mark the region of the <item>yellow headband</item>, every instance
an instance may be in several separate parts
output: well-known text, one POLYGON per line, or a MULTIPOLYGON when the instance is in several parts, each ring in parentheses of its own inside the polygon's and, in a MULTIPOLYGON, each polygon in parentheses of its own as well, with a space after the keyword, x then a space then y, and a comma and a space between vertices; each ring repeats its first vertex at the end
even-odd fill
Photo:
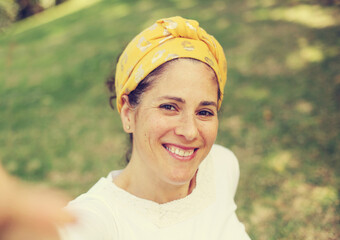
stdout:
POLYGON ((207 34, 205 30, 199 27, 199 23, 197 21, 185 19, 179 16, 158 20, 155 24, 143 31, 130 42, 120 57, 117 65, 115 79, 115 85, 117 100, 117 108, 119 113, 120 111, 122 102, 121 98, 123 94, 128 94, 135 89, 139 83, 150 73, 159 66, 166 62, 176 58, 191 58, 199 60, 209 65, 214 71, 217 77, 221 93, 221 98, 218 104, 218 108, 220 108, 223 96, 227 76, 227 62, 222 47, 212 35, 207 34))

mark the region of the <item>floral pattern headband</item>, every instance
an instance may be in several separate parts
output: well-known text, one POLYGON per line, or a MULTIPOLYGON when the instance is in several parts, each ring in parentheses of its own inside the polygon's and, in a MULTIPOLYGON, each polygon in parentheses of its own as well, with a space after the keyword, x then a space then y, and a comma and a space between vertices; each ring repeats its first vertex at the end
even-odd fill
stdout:
POLYGON ((198 22, 194 20, 190 20, 177 16, 158 20, 157 22, 137 35, 128 45, 120 57, 117 65, 115 79, 115 85, 117 100, 117 109, 120 113, 123 94, 128 94, 136 88, 140 82, 150 73, 159 66, 166 62, 176 58, 191 58, 196 59, 209 65, 214 71, 216 75, 221 93, 221 97, 218 104, 218 108, 220 108, 224 93, 224 88, 227 77, 227 64, 223 49, 214 37, 208 34, 205 30, 200 27, 198 22))

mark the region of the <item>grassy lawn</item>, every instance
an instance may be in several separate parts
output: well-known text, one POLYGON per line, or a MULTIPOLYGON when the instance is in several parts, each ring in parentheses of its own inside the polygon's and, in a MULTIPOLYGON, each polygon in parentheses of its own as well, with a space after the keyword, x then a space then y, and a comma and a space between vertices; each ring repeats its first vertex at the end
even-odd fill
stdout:
POLYGON ((239 218, 245 223, 250 236, 254 239, 272 240, 277 239, 339 239, 340 235, 336 228, 339 222, 339 165, 340 73, 339 69, 340 55, 339 8, 316 5, 306 5, 306 1, 286 1, 264 0, 230 1, 177 0, 157 1, 153 0, 133 1, 90 0, 86 5, 82 0, 50 10, 33 18, 14 24, 0 36, 0 159, 7 170, 23 179, 61 188, 74 197, 87 190, 99 177, 107 175, 110 170, 123 168, 127 137, 122 130, 118 114, 109 108, 105 79, 112 73, 116 57, 134 36, 157 19, 176 15, 199 20, 200 24, 220 41, 225 50, 229 66, 224 106, 220 114, 219 136, 217 142, 232 149, 239 158, 241 170, 241 178, 236 198, 239 218))

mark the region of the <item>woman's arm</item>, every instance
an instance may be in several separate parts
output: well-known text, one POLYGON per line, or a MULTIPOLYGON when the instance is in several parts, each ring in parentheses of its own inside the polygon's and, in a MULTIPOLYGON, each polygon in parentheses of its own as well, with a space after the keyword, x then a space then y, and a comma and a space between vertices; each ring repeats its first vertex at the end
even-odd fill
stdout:
POLYGON ((66 223, 73 222, 74 218, 62 208, 67 204, 68 200, 64 195, 58 192, 33 186, 27 185, 8 175, 0 164, 0 239, 3 240, 55 240, 59 238, 56 229, 56 225, 62 225, 66 223))

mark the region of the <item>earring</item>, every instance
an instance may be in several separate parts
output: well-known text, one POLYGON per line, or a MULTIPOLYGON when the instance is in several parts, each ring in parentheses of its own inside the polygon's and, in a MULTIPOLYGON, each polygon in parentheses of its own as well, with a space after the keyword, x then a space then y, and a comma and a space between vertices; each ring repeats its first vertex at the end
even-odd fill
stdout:
POLYGON ((130 130, 130 126, 128 124, 126 128, 128 130, 130 130))

